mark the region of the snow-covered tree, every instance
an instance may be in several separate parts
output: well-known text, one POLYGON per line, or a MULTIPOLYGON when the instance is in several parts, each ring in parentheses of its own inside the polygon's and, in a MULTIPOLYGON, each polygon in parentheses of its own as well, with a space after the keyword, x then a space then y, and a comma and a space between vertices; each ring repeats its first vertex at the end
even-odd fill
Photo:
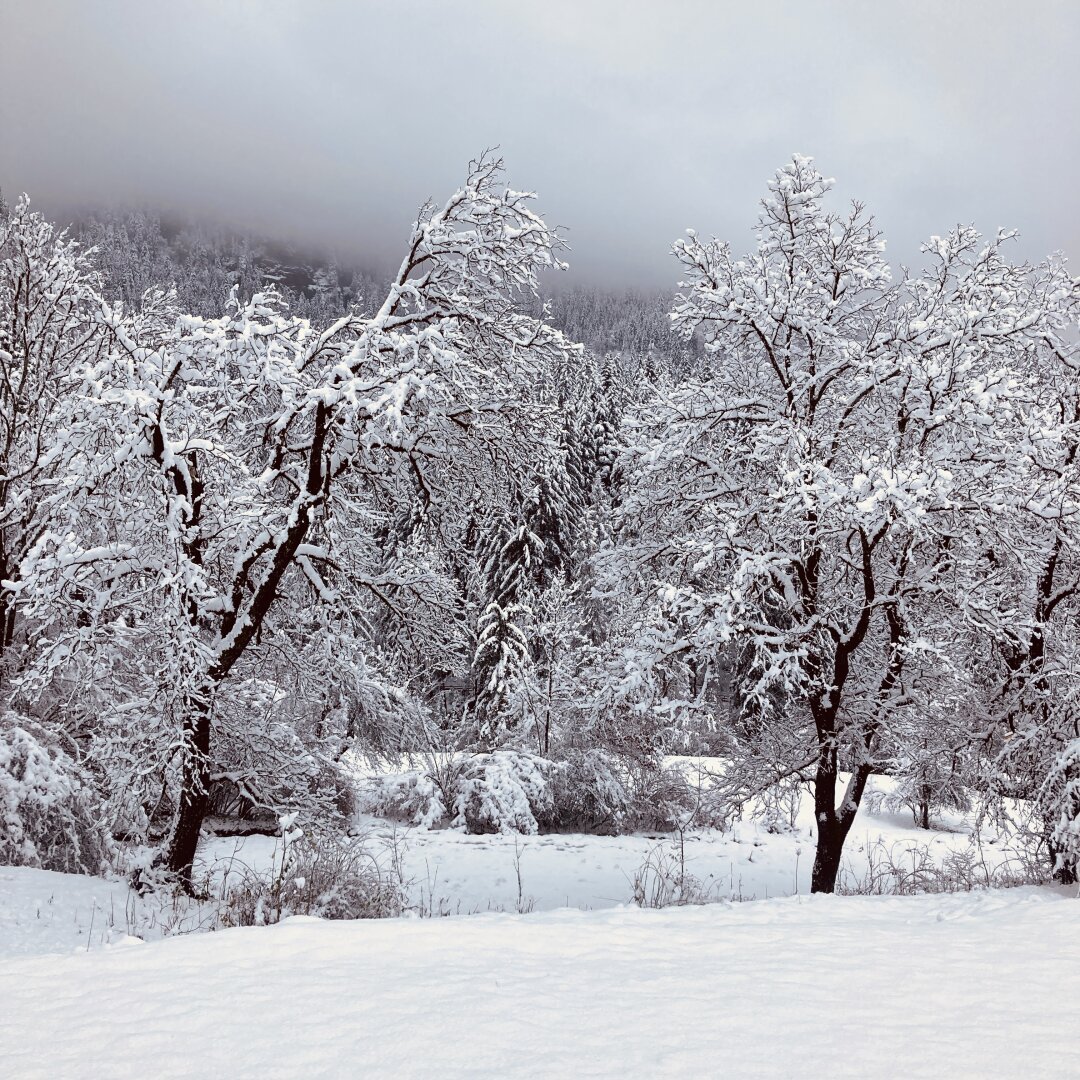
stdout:
POLYGON ((0 218, 0 686, 12 664, 10 650, 15 641, 18 592, 22 563, 45 527, 44 501, 64 461, 55 448, 69 410, 67 379, 75 367, 93 361, 105 339, 94 318, 98 306, 94 289, 99 282, 86 252, 33 211, 25 197, 0 218))
POLYGON ((499 744, 506 733, 522 726, 521 697, 522 684, 530 661, 542 661, 540 643, 530 632, 535 602, 569 567, 573 522, 569 506, 569 484, 561 454, 557 452, 540 465, 513 497, 512 518, 505 514, 495 518, 480 545, 486 600, 479 618, 473 667, 477 688, 475 704, 480 742, 489 748, 499 744))
MULTIPOLYGON (((983 244, 973 229, 959 228, 925 246, 933 264, 926 274, 892 287, 880 232, 858 202, 842 215, 824 208, 830 186, 809 159, 799 157, 778 171, 762 204, 755 252, 737 260, 726 244, 689 235, 674 246, 685 278, 672 318, 683 333, 705 336, 704 375, 640 410, 632 428, 637 437, 622 458, 632 482, 621 512, 625 547, 608 554, 607 588, 636 591, 640 604, 620 693, 652 712, 714 710, 706 685, 692 686, 687 670, 720 671, 734 649, 741 654, 743 707, 757 717, 751 738, 730 726, 732 757, 757 772, 743 789, 763 788, 794 775, 813 778, 817 835, 813 889, 834 889, 842 848, 872 771, 894 758, 913 700, 909 672, 912 654, 954 650, 962 630, 993 635, 1004 621, 1007 591, 1023 567, 1022 531, 1011 511, 1030 478, 1025 454, 1033 389, 1023 375, 1023 355, 1056 347, 1064 298, 1037 288, 1045 270, 1012 269, 1003 255, 1004 233, 983 244), (838 793, 842 767, 851 777, 838 793)), ((941 670, 960 681, 951 692, 974 702, 960 662, 941 670)))
MULTIPOLYGON (((1080 394, 1077 328, 1080 324, 1080 287, 1069 275, 1063 258, 1057 256, 1036 268, 1000 266, 995 287, 1007 293, 1018 312, 1019 359, 1034 394, 1026 440, 1015 448, 1029 464, 1027 482, 1013 496, 1019 566, 1008 593, 1009 615, 977 650, 987 695, 982 747, 987 757, 978 778, 982 788, 997 800, 1007 797, 1029 800, 1034 833, 1045 843, 1055 875, 1065 881, 1074 881, 1080 853, 1080 771, 1076 768, 1080 746, 1080 646, 1080 561, 1077 556, 1080 522, 1080 394)), ((1007 556, 988 542, 988 565, 1012 565, 1007 556)))
POLYGON ((354 686, 380 682, 366 662, 363 597, 383 602, 402 581, 382 578, 368 538, 383 517, 419 496, 428 514, 455 513, 485 476, 524 454, 524 442, 545 440, 518 393, 536 361, 569 350, 562 335, 519 311, 519 300, 535 291, 538 271, 558 266, 559 237, 528 207, 532 196, 502 186, 500 162, 487 156, 472 165, 467 183, 444 204, 423 207, 386 298, 371 317, 347 316, 322 331, 285 311, 272 295, 234 301, 220 319, 180 315, 168 294, 149 298, 135 316, 102 304, 99 320, 110 342, 104 355, 86 357, 78 373, 81 412, 64 436, 65 476, 50 504, 52 519, 25 562, 28 606, 38 621, 38 682, 114 669, 122 689, 109 706, 116 724, 156 732, 155 753, 180 755, 180 803, 165 858, 167 868, 187 881, 207 806, 215 744, 244 735, 230 723, 238 688, 259 677, 271 652, 284 652, 290 665, 320 648, 354 686))

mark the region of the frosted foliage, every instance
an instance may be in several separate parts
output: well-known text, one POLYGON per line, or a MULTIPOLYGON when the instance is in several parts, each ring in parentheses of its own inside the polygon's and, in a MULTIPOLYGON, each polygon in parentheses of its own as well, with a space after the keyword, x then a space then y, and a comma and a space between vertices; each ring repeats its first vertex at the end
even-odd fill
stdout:
POLYGON ((100 304, 93 287, 99 283, 88 255, 34 211, 24 196, 7 215, 0 215, 0 680, 16 668, 21 634, 15 607, 23 563, 47 525, 47 494, 55 489, 68 464, 63 446, 64 424, 70 411, 73 371, 100 354, 105 339, 94 318, 100 304))
POLYGON ((464 774, 454 802, 452 824, 464 824, 471 833, 500 832, 537 833, 540 821, 551 818, 554 807, 551 785, 552 772, 557 767, 546 759, 514 751, 498 751, 473 759, 464 774))
POLYGON ((58 747, 49 745, 32 732, 33 722, 10 715, 0 720, 0 862, 64 871, 99 872, 102 868, 109 847, 99 819, 91 785, 73 760, 58 747))
POLYGON ((689 234, 673 247, 684 277, 671 317, 684 334, 704 337, 703 376, 662 393, 634 413, 620 467, 632 478, 620 512, 620 542, 602 554, 605 592, 629 599, 624 645, 610 662, 614 705, 688 725, 725 703, 723 681, 734 670, 729 748, 739 767, 727 780, 734 803, 802 771, 814 776, 822 834, 815 887, 828 887, 867 778, 875 768, 919 769, 928 755, 962 748, 979 713, 1020 715, 986 698, 986 688, 1004 676, 971 659, 988 641, 1000 643, 1014 663, 1014 682, 1035 679, 1030 644, 1039 641, 1059 588, 1075 591, 1075 568, 1062 575, 1061 533, 1077 513, 1075 410, 1051 387, 1076 373, 1077 291, 1060 258, 1033 267, 1008 263, 1005 231, 986 241, 968 226, 931 239, 923 249, 929 265, 922 275, 892 283, 880 232, 859 202, 843 213, 826 208, 831 185, 805 157, 779 169, 762 204, 755 251, 736 259, 728 245, 689 234), (1057 566, 1060 580, 1039 606, 1032 576, 1057 566), (840 762, 854 774, 843 791, 836 790, 840 762))
POLYGON ((714 823, 690 777, 680 767, 630 766, 622 756, 597 748, 568 750, 555 759, 522 751, 508 750, 429 761, 426 767, 365 777, 359 784, 358 802, 360 811, 429 828, 440 825, 475 833, 533 833, 571 830, 615 834, 643 829, 669 829, 693 816, 701 823, 714 823))
POLYGON ((188 874, 209 785, 223 779, 270 810, 324 788, 311 774, 330 767, 350 735, 379 750, 395 750, 423 725, 423 705, 405 693, 404 659, 381 647, 378 619, 413 617, 412 640, 432 642, 436 654, 455 648, 456 620, 445 618, 445 572, 417 545, 386 543, 404 513, 433 534, 454 533, 476 490, 497 490, 515 447, 549 442, 519 391, 542 363, 557 365, 576 352, 559 333, 518 309, 535 291, 538 271, 559 267, 559 239, 528 206, 533 196, 505 187, 496 158, 474 161, 466 184, 444 204, 422 207, 399 270, 373 315, 351 313, 322 329, 291 313, 272 290, 245 298, 236 287, 223 316, 205 317, 181 313, 174 293, 156 290, 134 312, 95 298, 89 322, 103 346, 81 354, 70 373, 67 411, 52 452, 61 464, 44 505, 47 516, 13 583, 34 642, 33 663, 23 677, 23 692, 40 701, 87 685, 94 700, 87 738, 95 754, 147 790, 179 782, 181 814, 167 861, 188 874))
POLYGON ((1080 856, 1077 725, 1080 678, 1080 410, 1077 285, 1061 255, 1034 265, 1012 261, 1009 234, 958 226, 926 241, 918 271, 889 267, 883 234, 862 202, 844 204, 812 159, 796 155, 768 180, 748 253, 689 231, 672 246, 681 279, 673 298, 574 291, 544 299, 542 274, 563 268, 564 242, 485 154, 447 201, 420 207, 397 271, 382 285, 328 261, 295 276, 250 238, 164 232, 147 215, 103 219, 91 228, 104 250, 86 252, 20 202, 0 216, 0 659, 5 835, 14 859, 88 867, 112 833, 188 887, 206 817, 287 817, 343 828, 354 812, 347 764, 359 754, 385 769, 424 760, 426 767, 364 780, 361 809, 427 826, 528 833, 570 827, 616 831, 765 815, 779 829, 795 791, 811 791, 816 844, 811 887, 833 890, 850 829, 873 776, 890 776, 890 798, 925 827, 967 807, 1019 824, 1064 881, 1080 856), (725 764, 699 792, 662 765, 670 753, 718 756, 725 764), (572 326, 598 353, 572 343, 555 325, 572 326))
POLYGON ((447 811, 441 788, 427 771, 418 768, 401 772, 367 778, 360 784, 358 807, 362 812, 387 818, 402 820, 422 828, 429 828, 445 821, 447 811))
POLYGON ((360 806, 363 811, 406 820, 422 827, 445 824, 475 833, 513 833, 534 834, 553 818, 554 806, 553 782, 563 766, 544 758, 514 750, 499 750, 488 754, 470 755, 392 775, 371 777, 361 784, 360 806))

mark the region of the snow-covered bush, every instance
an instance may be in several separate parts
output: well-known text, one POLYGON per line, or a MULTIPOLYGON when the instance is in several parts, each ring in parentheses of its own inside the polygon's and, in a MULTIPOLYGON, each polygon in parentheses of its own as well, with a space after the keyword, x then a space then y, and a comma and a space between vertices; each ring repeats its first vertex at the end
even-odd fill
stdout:
POLYGON ((558 826, 561 814, 555 798, 561 791, 565 765, 521 751, 500 750, 485 754, 431 757, 426 768, 367 778, 359 783, 358 804, 361 812, 409 822, 426 828, 443 823, 472 833, 513 832, 532 834, 558 826))
POLYGON ((352 787, 329 752, 345 741, 332 717, 323 724, 317 738, 302 721, 304 703, 286 697, 271 709, 234 711, 214 742, 214 771, 210 790, 212 812, 243 818, 268 814, 274 816, 290 808, 300 809, 305 819, 343 820, 353 813, 352 787))
POLYGON ((574 831, 616 833, 640 829, 669 830, 686 824, 711 825, 716 823, 701 794, 679 765, 631 763, 604 749, 570 749, 558 760, 509 749, 474 755, 454 755, 430 759, 425 767, 365 778, 358 785, 357 801, 360 812, 427 827, 444 824, 473 833, 574 831))
POLYGON ((402 914, 406 906, 406 894, 397 857, 380 860, 367 844, 360 840, 345 841, 337 837, 308 837, 292 831, 291 815, 283 819, 282 853, 271 874, 260 874, 246 868, 235 882, 226 879, 220 918, 225 926, 268 925, 297 914, 328 919, 350 919, 395 917, 402 914))
POLYGON ((558 830, 619 833, 631 831, 666 831, 696 827, 722 826, 726 821, 711 804, 708 797, 709 789, 700 785, 698 777, 683 764, 653 758, 629 759, 603 748, 565 752, 553 777, 555 812, 550 827, 558 830))
POLYGON ((643 763, 636 766, 632 772, 632 802, 630 810, 634 829, 666 831, 691 824, 700 825, 711 825, 716 823, 712 812, 701 792, 690 780, 685 769, 676 764, 643 763))
POLYGON ((0 862, 68 872, 99 872, 107 861, 111 841, 101 821, 99 799, 78 764, 62 749, 49 741, 46 733, 30 719, 9 714, 0 719, 0 862))
POLYGON ((556 821, 555 786, 563 766, 548 759, 520 751, 500 750, 490 753, 430 759, 426 768, 368 778, 359 784, 358 801, 359 811, 428 827, 445 823, 472 833, 511 832, 534 834, 556 821))
POLYGON ((620 833, 631 815, 634 803, 629 771, 614 755, 599 749, 568 751, 552 775, 554 811, 549 827, 564 831, 620 833))
POLYGON ((625 759, 605 749, 571 750, 560 760, 554 779, 555 817, 551 827, 566 831, 611 832, 616 833, 638 830, 671 830, 689 825, 710 826, 718 823, 706 797, 707 791, 700 788, 684 766, 655 760, 635 761, 625 759))
POLYGON ((396 773, 368 777, 359 782, 357 789, 357 806, 358 812, 405 822, 426 828, 444 822, 447 810, 446 803, 439 785, 431 772, 424 769, 411 769, 396 773))
POLYGON ((940 755, 923 754, 899 763, 898 769, 900 773, 895 787, 889 790, 871 791, 866 798, 867 806, 875 812, 884 811, 894 813, 905 809, 911 813, 916 826, 930 830, 934 818, 944 810, 967 813, 972 807, 971 795, 962 782, 962 777, 943 762, 940 755))
POLYGON ((452 824, 465 826, 469 833, 512 832, 531 834, 539 832, 540 822, 550 820, 554 811, 552 779, 559 767, 550 760, 520 751, 500 750, 472 758, 462 777, 461 785, 454 802, 452 824))

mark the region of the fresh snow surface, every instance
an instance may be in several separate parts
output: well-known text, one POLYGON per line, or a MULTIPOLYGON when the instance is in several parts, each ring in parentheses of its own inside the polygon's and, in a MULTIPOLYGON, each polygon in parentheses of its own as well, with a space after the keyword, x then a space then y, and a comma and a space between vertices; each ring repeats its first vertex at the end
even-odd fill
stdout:
MULTIPOLYGON (((635 876, 647 860, 678 870, 677 836, 469 835, 454 830, 409 828, 371 817, 357 823, 382 865, 401 865, 414 912, 451 917, 340 924, 297 918, 278 926, 186 935, 215 925, 214 907, 164 893, 138 898, 124 882, 0 866, 0 1077, 205 1077, 830 1076, 1080 1076, 1071 1048, 1080 980, 1080 910, 1073 890, 1025 889, 923 897, 806 897, 813 854, 813 809, 805 799, 791 829, 775 832, 753 819, 684 836, 685 869, 714 905, 651 911, 628 907, 635 876)), ((946 815, 932 831, 916 829, 908 814, 876 811, 865 804, 846 846, 844 881, 864 884, 884 865, 942 864, 960 855, 977 877, 1023 861, 1010 839, 959 815, 946 815)), ((205 839, 197 866, 214 895, 248 868, 267 873, 280 863, 280 840, 256 836, 205 839)))
MULTIPOLYGON (((396 857, 406 883, 409 905, 424 915, 463 915, 490 912, 541 912, 567 907, 593 911, 629 903, 633 896, 635 878, 647 862, 679 873, 679 837, 666 834, 602 836, 580 834, 514 835, 469 835, 459 830, 415 828, 368 817, 357 823, 365 844, 383 868, 389 870, 396 857)), ((207 928, 214 922, 213 909, 167 894, 138 897, 122 882, 0 865, 0 956, 93 950, 132 935, 149 940, 207 928)), ((808 893, 814 853, 812 801, 805 797, 791 831, 773 832, 758 820, 738 821, 728 830, 687 831, 682 844, 683 872, 700 883, 700 897, 709 900, 754 900, 808 893)), ((869 801, 862 806, 845 847, 841 885, 864 886, 874 871, 891 864, 904 870, 929 860, 937 866, 958 855, 969 861, 976 882, 993 885, 999 868, 1020 868, 1024 857, 1017 843, 987 827, 976 838, 970 816, 946 813, 930 832, 913 827, 910 813, 874 812, 869 801)), ((248 869, 268 876, 280 866, 280 838, 258 835, 245 837, 208 837, 201 843, 197 868, 212 896, 220 896, 223 882, 239 880, 248 869)))
MULTIPOLYGON (((371 817, 360 818, 357 828, 384 867, 398 859, 407 885, 411 905, 426 914, 456 915, 492 911, 542 911, 565 907, 603 909, 631 901, 635 878, 647 861, 674 869, 681 857, 685 873, 700 882, 702 896, 711 900, 752 900, 809 893, 815 846, 813 800, 804 792, 791 828, 778 831, 751 817, 734 823, 728 830, 700 829, 687 831, 681 843, 674 834, 633 834, 614 836, 575 834, 516 835, 510 834, 470 835, 455 829, 412 827, 371 817)), ((979 831, 971 814, 943 812, 928 831, 914 826, 911 812, 874 810, 875 795, 890 792, 892 780, 874 776, 845 846, 840 886, 857 892, 891 864, 905 872, 927 862, 940 866, 953 857, 968 861, 975 881, 981 884, 997 884, 1001 870, 1021 871, 1024 859, 1023 846, 985 822, 979 831)), ((268 873, 280 856, 279 841, 271 836, 209 838, 201 847, 199 869, 211 876, 211 893, 225 874, 246 868, 268 873)), ((674 759, 720 769, 718 759, 674 759)))
POLYGON ((272 927, 236 929, 56 956, 14 957, 0 967, 0 1041, 5 1076, 21 1078, 110 1077, 425 1077, 864 1077, 1059 1077, 1075 1074, 1076 1001, 1080 999, 1080 905, 1056 890, 1029 889, 915 897, 804 897, 657 911, 628 908, 415 920, 326 922, 298 917, 272 927))
MULTIPOLYGON (((140 897, 125 881, 0 865, 0 965, 7 956, 83 952, 132 940, 154 940, 167 936, 209 929, 216 920, 211 905, 197 903, 182 895, 165 892, 140 897)), ((0 1056, 0 1078, 4 1075, 0 1056)))

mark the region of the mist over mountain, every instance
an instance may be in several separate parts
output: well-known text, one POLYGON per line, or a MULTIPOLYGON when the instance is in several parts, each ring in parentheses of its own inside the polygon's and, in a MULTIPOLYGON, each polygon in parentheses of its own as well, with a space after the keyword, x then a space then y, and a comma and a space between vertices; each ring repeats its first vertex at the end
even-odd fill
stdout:
POLYGON ((1070 178, 1080 164, 1069 111, 1080 95, 1073 47, 1080 34, 1080 8, 1070 3, 928 2, 888 5, 830 2, 813 5, 554 1, 533 7, 483 0, 459 6, 426 0, 348 4, 314 0, 129 4, 119 0, 5 0, 0 15, 5 57, 0 74, 0 185, 10 197, 26 189, 53 218, 100 206, 145 204, 161 212, 196 214, 282 241, 331 248, 339 257, 389 272, 421 202, 453 189, 470 158, 498 144, 514 184, 539 192, 545 218, 566 228, 574 280, 672 288, 676 275, 669 245, 690 226, 748 248, 760 185, 793 151, 813 155, 844 196, 869 199, 891 241, 890 259, 918 265, 918 244, 960 222, 1019 228, 1023 255, 1037 259, 1055 249, 1076 250, 1080 231, 1070 178))

